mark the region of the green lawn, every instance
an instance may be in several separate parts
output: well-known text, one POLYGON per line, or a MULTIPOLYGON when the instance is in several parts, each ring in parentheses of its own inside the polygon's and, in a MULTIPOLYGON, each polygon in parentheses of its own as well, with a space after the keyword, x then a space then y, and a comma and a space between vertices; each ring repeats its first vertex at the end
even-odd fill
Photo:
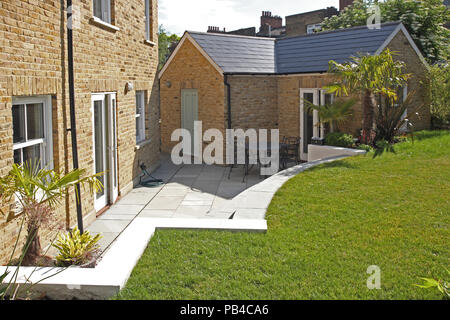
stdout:
POLYGON ((267 218, 269 228, 267 234, 236 233, 209 231, 158 231, 152 239, 145 253, 133 272, 126 286, 115 299, 441 299, 440 294, 433 290, 425 290, 413 286, 422 277, 443 277, 446 273, 444 267, 449 267, 450 185, 450 132, 423 132, 418 135, 414 144, 407 142, 396 146, 397 154, 387 154, 375 159, 370 156, 361 156, 319 166, 292 179, 277 192, 268 210, 267 218), (378 265, 381 269, 381 290, 368 290, 366 269, 371 265, 378 265))

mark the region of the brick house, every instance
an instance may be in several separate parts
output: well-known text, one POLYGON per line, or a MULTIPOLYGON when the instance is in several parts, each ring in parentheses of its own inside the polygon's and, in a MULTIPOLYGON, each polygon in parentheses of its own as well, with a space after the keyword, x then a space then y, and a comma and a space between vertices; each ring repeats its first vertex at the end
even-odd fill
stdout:
MULTIPOLYGON (((381 29, 370 30, 366 26, 280 39, 193 32, 186 32, 176 49, 159 74, 160 82, 161 128, 162 150, 168 153, 177 142, 171 142, 171 133, 176 129, 182 127, 191 130, 193 120, 202 120, 204 130, 215 128, 223 132, 228 128, 263 128, 267 129, 278 128, 281 135, 301 137, 301 158, 307 160, 307 146, 313 137, 322 137, 325 133, 316 125, 318 121, 317 113, 310 115, 302 109, 304 98, 319 105, 335 98, 322 89, 333 80, 331 75, 327 74, 329 59, 342 63, 358 53, 377 54, 387 47, 399 53, 395 58, 406 62, 408 73, 414 74, 403 91, 415 91, 415 105, 408 113, 408 117, 417 129, 430 128, 430 109, 420 110, 419 118, 416 114, 426 103, 425 89, 421 84, 427 67, 426 62, 403 25, 398 22, 382 24, 381 29)), ((356 135, 362 127, 362 106, 361 97, 357 97, 358 101, 354 108, 353 117, 339 129, 356 135)))
MULTIPOLYGON (((132 189, 140 173, 139 164, 144 163, 149 167, 155 166, 159 159, 160 143, 159 116, 157 20, 157 0, 76 0, 72 9, 75 103, 76 112, 79 166, 92 173, 106 171, 103 181, 106 189, 100 194, 92 195, 86 190, 82 191, 82 206, 85 223, 92 222, 102 210, 132 189)), ((69 108, 67 26, 65 1, 1 0, 0 8, 0 175, 4 175, 10 170, 12 162, 19 163, 31 159, 39 159, 43 165, 68 172, 72 167, 72 157, 69 108)), ((11 214, 7 217, 0 216, 0 264, 6 262, 18 231, 19 221, 11 214)), ((75 195, 71 195, 57 213, 66 228, 76 225, 75 195)), ((49 236, 42 234, 43 241, 49 236)))

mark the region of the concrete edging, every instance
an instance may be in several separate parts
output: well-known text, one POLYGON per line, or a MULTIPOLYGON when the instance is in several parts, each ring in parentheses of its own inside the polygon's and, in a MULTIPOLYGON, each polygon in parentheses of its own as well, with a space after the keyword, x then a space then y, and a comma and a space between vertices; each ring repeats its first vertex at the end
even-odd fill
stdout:
MULTIPOLYGON (((74 267, 68 268, 50 268, 20 267, 17 282, 29 287, 32 283, 38 283, 32 287, 32 291, 38 293, 45 293, 48 297, 56 299, 106 299, 118 293, 125 285, 132 271, 142 255, 155 231, 159 229, 178 229, 211 230, 242 231, 263 232, 267 231, 267 223, 264 219, 259 221, 251 220, 234 220, 212 219, 205 220, 195 219, 166 219, 142 218, 138 217, 131 222, 105 254, 96 267, 91 269, 74 267), (40 283, 39 280, 52 276, 40 283)), ((7 284, 17 267, 9 267, 10 274, 3 282, 7 284)), ((0 274, 3 274, 7 267, 0 267, 0 274)))
MULTIPOLYGON (((132 271, 142 255, 155 231, 159 229, 221 230, 230 231, 267 232, 267 221, 263 219, 247 219, 243 216, 239 217, 241 210, 255 210, 245 206, 249 203, 261 201, 261 193, 267 194, 264 201, 268 202, 259 208, 264 216, 268 206, 274 194, 287 181, 298 174, 304 171, 321 164, 349 157, 348 154, 301 164, 278 173, 248 189, 232 200, 232 209, 236 211, 237 219, 195 219, 153 218, 136 217, 120 235, 108 250, 95 268, 85 269, 76 267, 66 268, 51 268, 19 267, 18 283, 29 286, 33 283, 38 283, 32 287, 32 292, 46 293, 48 297, 56 299, 106 299, 118 293, 125 285, 132 271), (40 282, 43 278, 49 278, 40 282)), ((7 284, 17 267, 9 267, 10 274, 3 282, 7 284)), ((0 274, 3 274, 7 267, 0 267, 0 274)))

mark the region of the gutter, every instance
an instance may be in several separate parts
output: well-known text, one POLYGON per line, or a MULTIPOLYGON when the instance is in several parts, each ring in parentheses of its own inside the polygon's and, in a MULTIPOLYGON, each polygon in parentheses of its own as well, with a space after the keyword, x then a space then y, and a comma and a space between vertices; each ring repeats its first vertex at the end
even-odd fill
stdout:
POLYGON ((224 74, 224 83, 227 88, 227 103, 228 121, 228 129, 232 129, 231 110, 231 87, 229 83, 228 82, 228 74, 224 74))
MULTIPOLYGON (((71 132, 72 151, 73 165, 73 169, 79 169, 78 153, 77 146, 76 122, 75 107, 74 71, 73 48, 73 34, 72 25, 69 23, 72 22, 72 12, 73 14, 72 0, 67 0, 67 25, 68 57, 69 92, 70 108, 70 129, 66 130, 71 132)), ((76 184, 75 188, 78 195, 76 197, 76 203, 77 217, 78 229, 82 235, 84 231, 81 199, 80 184, 76 184)))

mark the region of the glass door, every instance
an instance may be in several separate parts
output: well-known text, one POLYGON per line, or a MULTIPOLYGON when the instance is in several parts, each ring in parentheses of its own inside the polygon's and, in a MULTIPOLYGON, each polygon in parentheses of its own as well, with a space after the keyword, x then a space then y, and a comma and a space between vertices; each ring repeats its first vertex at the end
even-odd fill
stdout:
POLYGON ((97 212, 107 206, 108 202, 108 198, 107 193, 108 189, 107 168, 107 145, 106 138, 107 134, 106 130, 105 105, 105 94, 92 95, 93 132, 94 166, 94 174, 105 173, 98 177, 104 188, 95 194, 94 207, 97 212))
POLYGON ((311 141, 314 135, 318 136, 318 129, 315 125, 318 121, 317 111, 312 112, 308 112, 305 101, 307 101, 317 105, 319 104, 319 91, 316 89, 300 89, 300 126, 301 148, 301 159, 307 161, 308 153, 308 145, 311 144, 311 141))

